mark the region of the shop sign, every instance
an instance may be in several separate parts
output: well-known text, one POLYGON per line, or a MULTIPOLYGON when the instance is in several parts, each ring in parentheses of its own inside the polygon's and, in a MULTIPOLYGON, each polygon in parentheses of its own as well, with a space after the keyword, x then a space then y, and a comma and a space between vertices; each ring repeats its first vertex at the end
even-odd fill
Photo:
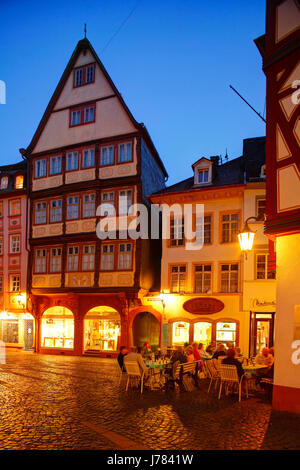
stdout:
POLYGON ((188 312, 194 314, 205 314, 205 315, 209 314, 213 314, 219 312, 224 309, 224 303, 218 299, 212 298, 194 298, 187 301, 183 304, 183 308, 188 312))

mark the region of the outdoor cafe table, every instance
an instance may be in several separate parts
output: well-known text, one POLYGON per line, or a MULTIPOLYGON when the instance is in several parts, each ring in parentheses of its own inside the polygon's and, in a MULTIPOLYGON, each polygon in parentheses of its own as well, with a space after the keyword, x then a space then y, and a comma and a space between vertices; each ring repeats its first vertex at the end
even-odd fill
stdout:
POLYGON ((163 371, 168 368, 172 366, 170 361, 165 362, 157 361, 146 361, 145 363, 148 368, 149 368, 150 382, 151 389, 155 389, 159 388, 160 390, 164 384, 162 378, 163 380, 163 371))
POLYGON ((255 364, 251 365, 243 366, 244 371, 248 374, 251 378, 256 375, 257 372, 260 372, 268 369, 269 367, 270 366, 255 364))

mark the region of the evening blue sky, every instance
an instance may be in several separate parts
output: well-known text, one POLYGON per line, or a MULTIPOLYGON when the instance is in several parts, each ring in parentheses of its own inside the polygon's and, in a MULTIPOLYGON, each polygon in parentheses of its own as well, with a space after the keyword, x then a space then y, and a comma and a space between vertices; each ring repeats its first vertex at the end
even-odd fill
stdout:
POLYGON ((261 68, 261 58, 253 40, 265 32, 265 0, 242 1, 234 0, 203 1, 199 0, 97 0, 85 1, 69 0, 46 2, 11 0, 0 0, 0 8, 2 21, 0 35, 0 79, 5 81, 7 90, 6 105, 0 105, 0 121, 1 143, 0 164, 20 162, 19 148, 28 146, 55 88, 78 41, 83 38, 84 23, 87 23, 87 36, 137 121, 145 124, 168 171, 170 185, 191 175, 191 165, 202 156, 225 155, 226 147, 230 159, 241 155, 243 138, 265 136, 265 124, 228 86, 233 86, 263 115, 265 104, 265 78, 261 68), (131 15, 115 37, 116 31, 132 11, 131 15))

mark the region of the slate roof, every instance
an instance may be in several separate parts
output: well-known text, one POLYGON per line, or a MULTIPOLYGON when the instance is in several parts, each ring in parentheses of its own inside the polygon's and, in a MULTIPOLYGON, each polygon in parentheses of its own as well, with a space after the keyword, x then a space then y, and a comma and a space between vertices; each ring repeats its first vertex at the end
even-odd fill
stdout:
POLYGON ((20 161, 19 163, 13 164, 0 166, 0 179, 2 175, 6 175, 9 177, 8 182, 7 188, 5 189, 0 189, 0 198, 3 193, 6 193, 12 191, 17 191, 24 190, 24 188, 26 188, 26 185, 27 163, 24 161, 20 161), (15 178, 14 178, 16 174, 23 174, 24 176, 24 181, 23 188, 17 189, 16 189, 14 185, 15 181, 15 178))
MULTIPOLYGON (((243 155, 219 165, 214 165, 212 183, 203 187, 203 189, 214 187, 220 187, 234 185, 245 184, 246 182, 265 181, 265 179, 260 177, 261 167, 265 162, 265 137, 256 137, 256 138, 243 139, 243 155)), ((172 193, 177 192, 187 191, 195 189, 199 190, 202 187, 198 185, 194 186, 194 174, 191 177, 181 181, 164 189, 154 194, 172 193)))

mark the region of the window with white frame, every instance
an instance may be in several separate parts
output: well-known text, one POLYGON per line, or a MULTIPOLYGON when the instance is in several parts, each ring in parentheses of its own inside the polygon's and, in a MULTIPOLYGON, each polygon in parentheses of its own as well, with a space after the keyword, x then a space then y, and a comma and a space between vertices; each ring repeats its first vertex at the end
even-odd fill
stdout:
POLYGON ((182 217, 174 217, 174 218, 170 220, 170 246, 184 246, 185 242, 184 233, 184 218, 182 217))
POLYGON ((203 244, 211 244, 212 242, 212 218, 209 214, 208 216, 201 217, 197 217, 196 220, 196 237, 200 242, 203 241, 203 244))
POLYGON ((46 250, 44 249, 37 249, 35 252, 35 273, 45 273, 46 271, 46 250))
POLYGON ((10 276, 10 291, 13 292, 20 292, 20 275, 15 275, 15 274, 10 276))
POLYGON ((68 171, 77 170, 78 168, 78 152, 76 151, 72 152, 68 152, 66 158, 66 170, 68 171))
POLYGON ((106 165, 110 165, 114 163, 114 147, 112 146, 108 146, 106 147, 102 147, 101 150, 101 160, 100 164, 103 166, 106 165))
POLYGON ((91 194, 85 194, 83 197, 83 217, 85 218, 94 217, 95 215, 95 194, 93 193, 91 194))
POLYGON ((77 219, 79 218, 79 196, 72 196, 67 198, 67 218, 68 220, 77 219))
POLYGON ((229 263, 231 264, 221 264, 221 282, 220 291, 224 293, 233 293, 238 292, 239 284, 239 279, 238 281, 239 274, 239 270, 238 263, 232 263, 234 264, 229 263))
POLYGON ((94 167, 94 149, 86 149, 88 150, 83 150, 82 164, 82 168, 94 167))
POLYGON ((173 265, 172 267, 171 265, 170 282, 170 290, 172 293, 176 293, 185 292, 186 288, 186 266, 182 265, 173 265))
POLYGON ((115 246, 112 244, 103 244, 101 248, 101 270, 114 270, 114 252, 115 246))
POLYGON ((81 86, 83 83, 83 73, 84 69, 82 68, 75 70, 75 87, 81 86))
POLYGON ((20 235, 18 234, 13 234, 15 235, 10 235, 10 253, 20 253, 20 235))
POLYGON ((238 236, 239 226, 239 214, 237 213, 231 213, 227 214, 223 214, 222 217, 222 228, 221 226, 222 234, 222 243, 229 243, 238 241, 237 234, 238 236))
POLYGON ((133 201, 133 197, 132 190, 123 190, 119 191, 119 215, 126 215, 131 213, 130 208, 132 205, 133 201))
POLYGON ((67 270, 70 271, 78 271, 79 263, 79 247, 77 246, 70 246, 72 247, 68 247, 67 260, 67 270))
POLYGON ((60 248, 51 248, 50 253, 50 272, 53 273, 61 272, 61 265, 62 253, 62 249, 60 248))
POLYGON ((120 163, 125 162, 131 161, 132 159, 132 143, 130 142, 126 143, 123 143, 119 145, 119 151, 118 160, 120 163))
POLYGON ((118 261, 118 269, 121 270, 127 270, 132 268, 132 245, 130 244, 120 244, 119 246, 118 261))
POLYGON ((85 271, 92 271, 94 270, 95 260, 95 246, 93 245, 87 245, 83 247, 82 266, 82 270, 85 271))
POLYGON ((209 182, 209 169, 207 168, 203 168, 205 169, 198 169, 198 178, 197 180, 198 184, 207 183, 209 182))
POLYGON ((62 220, 62 200, 60 199, 58 200, 52 200, 50 203, 50 220, 52 223, 59 222, 62 220))
POLYGON ((54 156, 50 158, 50 175, 53 175, 61 173, 61 156, 54 156))
POLYGON ((46 159, 40 159, 42 160, 37 160, 35 163, 35 178, 45 177, 46 175, 46 159))
POLYGON ((256 216, 260 218, 262 220, 264 220, 264 216, 266 212, 266 201, 265 197, 261 198, 260 197, 256 199, 256 216))
POLYGON ((209 264, 202 264, 200 265, 195 265, 194 270, 194 292, 197 293, 206 293, 212 290, 212 266, 209 264))
POLYGON ((46 224, 47 218, 47 206, 46 202, 37 202, 35 206, 35 223, 36 225, 41 224, 46 224))
POLYGON ((81 125, 81 111, 80 109, 71 112, 71 126, 81 125))
POLYGON ((95 106, 90 106, 92 107, 86 107, 84 110, 84 121, 85 123, 92 122, 95 120, 95 106))
POLYGON ((256 278, 257 280, 264 279, 262 280, 271 279, 275 279, 276 275, 274 271, 273 270, 269 270, 268 265, 268 253, 263 253, 259 254, 256 254, 256 278))
POLYGON ((15 189, 22 189, 24 186, 24 176, 22 175, 17 175, 15 179, 15 189))

